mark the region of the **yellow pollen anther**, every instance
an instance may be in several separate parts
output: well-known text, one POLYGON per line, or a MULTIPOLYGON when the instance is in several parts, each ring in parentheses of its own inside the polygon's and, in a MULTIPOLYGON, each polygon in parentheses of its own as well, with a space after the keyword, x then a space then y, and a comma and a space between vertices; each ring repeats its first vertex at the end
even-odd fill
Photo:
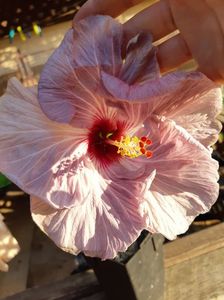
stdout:
POLYGON ((136 158, 142 155, 147 156, 148 158, 152 156, 152 152, 147 150, 146 147, 152 143, 148 138, 144 137, 140 138, 140 139, 136 136, 132 137, 128 135, 124 137, 121 137, 120 141, 108 139, 108 143, 117 147, 118 148, 117 153, 121 155, 122 156, 124 156, 132 158, 136 158))

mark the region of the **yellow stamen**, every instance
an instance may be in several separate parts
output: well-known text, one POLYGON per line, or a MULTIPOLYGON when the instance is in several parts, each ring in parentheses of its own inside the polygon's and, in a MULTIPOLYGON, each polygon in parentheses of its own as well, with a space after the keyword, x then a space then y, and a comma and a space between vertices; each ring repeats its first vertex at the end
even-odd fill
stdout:
MULTIPOLYGON (((148 157, 151 157, 152 156, 152 152, 146 150, 145 146, 147 146, 146 141, 143 142, 141 137, 141 139, 140 139, 136 136, 132 137, 128 135, 124 137, 121 137, 120 141, 108 139, 107 142, 112 145, 116 146, 118 148, 117 153, 121 155, 122 156, 124 156, 132 158, 136 158, 142 155, 144 155, 148 157)), ((148 141, 152 142, 150 140, 146 138, 148 143, 148 141)))

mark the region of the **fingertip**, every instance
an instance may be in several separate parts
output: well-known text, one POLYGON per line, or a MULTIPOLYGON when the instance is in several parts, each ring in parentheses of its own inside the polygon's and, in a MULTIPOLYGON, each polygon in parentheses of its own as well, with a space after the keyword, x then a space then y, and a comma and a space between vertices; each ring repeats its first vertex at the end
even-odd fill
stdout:
POLYGON ((88 1, 82 5, 82 7, 78 10, 73 19, 73 24, 88 16, 93 14, 92 1, 93 0, 90 0, 88 1))
POLYGON ((185 42, 179 33, 164 42, 158 46, 158 51, 157 55, 160 67, 161 72, 163 73, 169 71, 170 71, 179 67, 183 64, 187 62, 192 59, 192 56, 185 42))
POLYGON ((223 85, 224 83, 224 74, 223 74, 220 72, 219 72, 218 68, 211 65, 209 66, 211 67, 199 66, 197 70, 198 71, 204 74, 210 79, 219 85, 223 85))
POLYGON ((128 0, 124 1, 116 0, 88 0, 81 8, 77 13, 75 16, 73 20, 74 23, 88 16, 100 14, 103 15, 108 15, 114 18, 115 18, 125 11, 129 8, 142 2, 142 0, 128 0))

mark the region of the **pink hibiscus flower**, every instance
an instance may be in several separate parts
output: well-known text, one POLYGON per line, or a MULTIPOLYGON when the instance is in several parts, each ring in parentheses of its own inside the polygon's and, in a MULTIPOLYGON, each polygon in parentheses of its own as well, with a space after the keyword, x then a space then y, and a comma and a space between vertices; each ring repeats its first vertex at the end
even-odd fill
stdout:
POLYGON ((140 34, 129 41, 125 61, 121 57, 122 39, 122 26, 110 17, 97 16, 86 18, 67 33, 62 43, 49 59, 42 73, 37 94, 36 88, 25 88, 15 79, 10 80, 7 90, 0 102, 0 170, 25 191, 31 195, 31 207, 33 219, 48 236, 61 248, 75 254, 81 251, 90 256, 97 256, 105 259, 114 257, 118 251, 124 251, 139 235, 142 230, 146 229, 153 233, 158 231, 171 240, 186 231, 189 225, 198 214, 207 212, 218 197, 218 183, 217 162, 212 159, 209 146, 216 138, 220 127, 215 118, 221 108, 221 91, 217 86, 202 74, 195 72, 176 72, 160 77, 155 51, 149 35, 140 34))

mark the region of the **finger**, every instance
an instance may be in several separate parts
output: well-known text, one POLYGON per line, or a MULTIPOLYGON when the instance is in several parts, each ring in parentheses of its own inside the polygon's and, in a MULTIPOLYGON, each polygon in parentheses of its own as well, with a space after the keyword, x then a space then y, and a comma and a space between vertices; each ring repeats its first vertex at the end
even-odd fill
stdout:
POLYGON ((192 58, 191 54, 186 43, 179 33, 178 35, 174 36, 158 46, 158 55, 157 53, 158 60, 160 67, 161 73, 167 72, 180 66, 188 61, 192 58))
POLYGON ((224 17, 223 19, 224 12, 224 1, 222 0, 206 0, 207 5, 209 6, 211 10, 213 10, 217 17, 217 20, 219 21, 223 34, 224 32, 224 17))
POLYGON ((137 14, 132 18, 124 24, 124 29, 127 41, 141 31, 146 32, 150 32, 153 36, 153 40, 155 41, 159 39, 176 30, 176 26, 173 19, 168 3, 165 1, 159 1, 137 14))
POLYGON ((75 16, 74 18, 74 22, 76 22, 81 19, 90 15, 102 14, 103 15, 109 15, 113 17, 116 17, 129 8, 142 2, 144 1, 142 0, 89 0, 84 4, 75 16))
POLYGON ((174 20, 194 58, 197 62, 199 66, 199 70, 201 71, 214 81, 220 82, 224 82, 224 34, 220 25, 217 14, 208 5, 205 0, 191 0, 185 1, 173 0, 169 0, 174 20))
MULTIPOLYGON (((224 1, 222 0, 206 0, 206 2, 210 9, 213 11, 216 18, 218 24, 219 24, 222 34, 222 39, 224 45, 224 20, 223 16, 224 12, 224 1)), ((224 84, 224 53, 223 53, 221 65, 219 62, 219 68, 221 69, 219 72, 220 76, 214 81, 220 82, 218 83, 224 84)))

